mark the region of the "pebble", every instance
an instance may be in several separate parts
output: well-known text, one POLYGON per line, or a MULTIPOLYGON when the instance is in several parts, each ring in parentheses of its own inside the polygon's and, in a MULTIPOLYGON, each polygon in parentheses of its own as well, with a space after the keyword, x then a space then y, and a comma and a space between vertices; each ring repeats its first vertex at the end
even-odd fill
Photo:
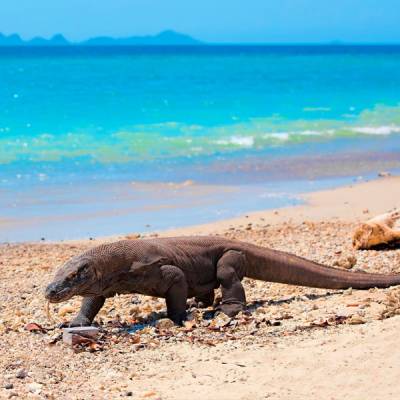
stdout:
POLYGON ((40 394, 40 393, 42 389, 43 385, 35 382, 28 384, 27 387, 30 392, 36 394, 40 394))
POLYGON ((159 330, 167 330, 173 328, 175 325, 173 321, 167 318, 163 318, 158 320, 155 325, 159 330))
POLYGON ((349 269, 353 268, 357 263, 357 258, 353 255, 344 255, 334 262, 334 266, 338 266, 342 268, 349 269))
POLYGON ((20 379, 24 379, 28 376, 28 372, 24 369, 20 369, 16 374, 16 378, 20 379))

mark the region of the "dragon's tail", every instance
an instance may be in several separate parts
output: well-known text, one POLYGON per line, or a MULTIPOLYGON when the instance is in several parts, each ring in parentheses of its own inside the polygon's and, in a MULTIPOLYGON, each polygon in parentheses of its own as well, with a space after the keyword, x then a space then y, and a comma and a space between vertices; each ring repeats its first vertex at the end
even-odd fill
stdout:
POLYGON ((366 289, 375 287, 382 288, 396 285, 400 285, 400 274, 381 274, 358 272, 352 272, 325 266, 309 260, 288 253, 254 246, 248 257, 249 264, 246 276, 255 279, 266 281, 319 288, 334 289, 343 289, 351 287, 357 289, 366 289))

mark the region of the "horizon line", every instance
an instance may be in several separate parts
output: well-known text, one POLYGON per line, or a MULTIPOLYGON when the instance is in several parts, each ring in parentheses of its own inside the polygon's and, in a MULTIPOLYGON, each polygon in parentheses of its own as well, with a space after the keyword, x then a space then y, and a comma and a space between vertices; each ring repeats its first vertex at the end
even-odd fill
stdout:
POLYGON ((80 47, 115 47, 170 46, 185 46, 189 47, 202 46, 396 46, 400 45, 400 40, 394 41, 348 41, 340 39, 334 39, 319 41, 250 41, 243 42, 231 41, 205 41, 196 38, 188 34, 176 31, 172 29, 165 29, 153 34, 148 34, 124 36, 112 36, 102 35, 92 36, 84 39, 76 40, 67 39, 65 35, 61 33, 56 33, 49 36, 41 36, 37 35, 26 39, 19 33, 6 34, 0 31, 0 37, 8 38, 17 36, 23 43, 17 44, 0 44, 0 47, 66 47, 71 46, 80 47), (186 39, 192 40, 195 43, 163 43, 125 44, 121 43, 109 44, 95 44, 89 43, 95 39, 110 39, 117 42, 122 40, 137 39, 145 40, 158 38, 166 34, 171 34, 186 39), (30 43, 36 40, 43 40, 45 43, 38 44, 30 43), (56 39, 61 39, 65 43, 50 43, 56 39))
POLYGON ((342 47, 349 46, 400 46, 400 41, 396 42, 346 42, 324 41, 322 42, 200 42, 197 44, 121 44, 87 44, 79 42, 71 42, 63 45, 51 44, 44 44, 38 45, 26 43, 18 45, 4 45, 0 44, 0 47, 80 47, 205 47, 228 46, 247 46, 251 47, 262 46, 333 46, 342 47))

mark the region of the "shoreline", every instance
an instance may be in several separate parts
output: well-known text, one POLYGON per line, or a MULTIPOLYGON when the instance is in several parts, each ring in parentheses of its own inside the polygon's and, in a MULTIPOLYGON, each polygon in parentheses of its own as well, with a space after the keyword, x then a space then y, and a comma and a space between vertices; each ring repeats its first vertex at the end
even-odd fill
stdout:
POLYGON ((194 163, 189 169, 174 167, 159 182, 143 175, 137 181, 131 179, 135 174, 122 175, 116 180, 90 180, 90 174, 81 180, 59 181, 50 173, 40 174, 40 182, 32 186, 15 170, 16 176, 21 178, 18 185, 10 184, 1 189, 0 208, 0 243, 17 243, 33 241, 55 241, 78 240, 92 237, 107 237, 137 232, 144 234, 167 231, 174 232, 190 230, 192 226, 212 224, 222 220, 236 220, 239 215, 285 208, 308 200, 308 192, 322 191, 376 178, 378 171, 390 171, 395 174, 400 174, 399 153, 394 150, 390 152, 345 152, 341 153, 292 156, 284 159, 264 156, 221 160, 199 165, 194 163))
MULTIPOLYGON (((301 223, 307 221, 317 222, 323 220, 346 220, 359 221, 387 211, 398 206, 396 199, 400 198, 400 176, 389 176, 343 185, 332 189, 312 191, 296 195, 296 201, 301 204, 270 208, 258 211, 247 211, 236 217, 219 219, 202 224, 193 224, 181 227, 141 231, 132 230, 125 233, 78 238, 74 239, 52 240, 36 240, 2 241, 0 244, 9 243, 71 243, 119 240, 129 236, 153 237, 157 236, 203 235, 219 233, 238 227, 261 227, 286 223, 301 223), (381 196, 381 192, 391 191, 393 196, 381 196)), ((210 195, 228 196, 232 194, 240 194, 239 189, 232 187, 215 188, 211 185, 199 185, 188 181, 180 184, 144 184, 130 183, 129 186, 139 186, 142 191, 157 191, 161 194, 167 188, 183 196, 183 201, 192 202, 200 194, 205 198, 210 195)), ((30 225, 24 224, 24 220, 16 222, 9 218, 2 218, 0 222, 0 228, 5 230, 17 227, 22 229, 30 225)), ((65 216, 58 216, 48 221, 53 224, 63 220, 70 220, 65 216)), ((39 229, 40 223, 39 217, 31 224, 39 229)), ((123 216, 126 209, 122 209, 121 216, 123 216)), ((128 203, 130 197, 126 194, 128 203)), ((128 209, 134 209, 131 204, 128 209)), ((78 224, 80 219, 75 218, 78 224)), ((84 218, 84 213, 79 218, 84 218)))
POLYGON ((127 237, 156 237, 221 234, 236 228, 246 228, 250 226, 256 228, 274 226, 282 224, 300 224, 305 222, 338 221, 344 221, 357 222, 368 219, 377 214, 384 213, 391 209, 399 207, 400 191, 400 176, 390 176, 386 177, 379 177, 373 180, 346 185, 331 189, 301 194, 302 204, 280 208, 249 212, 237 217, 224 219, 208 223, 192 225, 184 227, 162 230, 148 233, 134 232, 119 235, 101 236, 91 240, 85 239, 76 239, 61 241, 49 241, 49 243, 84 243, 97 241, 101 242, 121 240, 127 237), (381 196, 382 191, 387 192, 389 189, 393 196, 381 196))
POLYGON ((300 195, 304 203, 299 205, 279 208, 272 210, 268 209, 261 211, 249 212, 239 217, 198 225, 163 231, 159 233, 161 236, 187 234, 204 234, 214 232, 220 232, 236 226, 245 226, 249 224, 262 226, 266 224, 273 225, 285 223, 301 223, 306 221, 317 222, 329 220, 345 220, 358 221, 369 218, 374 215, 386 212, 391 209, 399 207, 400 191, 400 176, 389 176, 368 181, 326 190, 307 193, 300 195), (381 196, 382 191, 392 191, 392 197, 386 196, 381 196))

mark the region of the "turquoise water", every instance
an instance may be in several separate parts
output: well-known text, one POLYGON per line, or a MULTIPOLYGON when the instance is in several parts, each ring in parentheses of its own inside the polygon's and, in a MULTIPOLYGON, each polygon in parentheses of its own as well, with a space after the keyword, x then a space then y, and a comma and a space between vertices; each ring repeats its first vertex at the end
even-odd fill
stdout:
MULTIPOLYGON (((212 183, 238 185, 253 183, 288 182, 305 178, 295 165, 297 159, 334 159, 348 153, 369 154, 383 160, 387 155, 395 165, 400 145, 400 46, 363 47, 343 46, 307 46, 219 47, 120 48, 0 48, 0 190, 7 190, 7 196, 14 196, 18 210, 18 197, 39 189, 75 184, 88 185, 92 183, 142 181, 180 182, 188 179, 207 184, 212 183), (293 160, 294 165, 282 172, 279 167, 281 161, 293 160)), ((10 215, 9 203, 0 199, 0 218, 10 215)), ((323 178, 326 174, 314 168, 313 179, 323 178)), ((261 202, 251 208, 265 208, 266 204, 261 202)), ((372 172, 364 161, 366 174, 372 172)), ((343 175, 352 176, 347 170, 343 175)))

